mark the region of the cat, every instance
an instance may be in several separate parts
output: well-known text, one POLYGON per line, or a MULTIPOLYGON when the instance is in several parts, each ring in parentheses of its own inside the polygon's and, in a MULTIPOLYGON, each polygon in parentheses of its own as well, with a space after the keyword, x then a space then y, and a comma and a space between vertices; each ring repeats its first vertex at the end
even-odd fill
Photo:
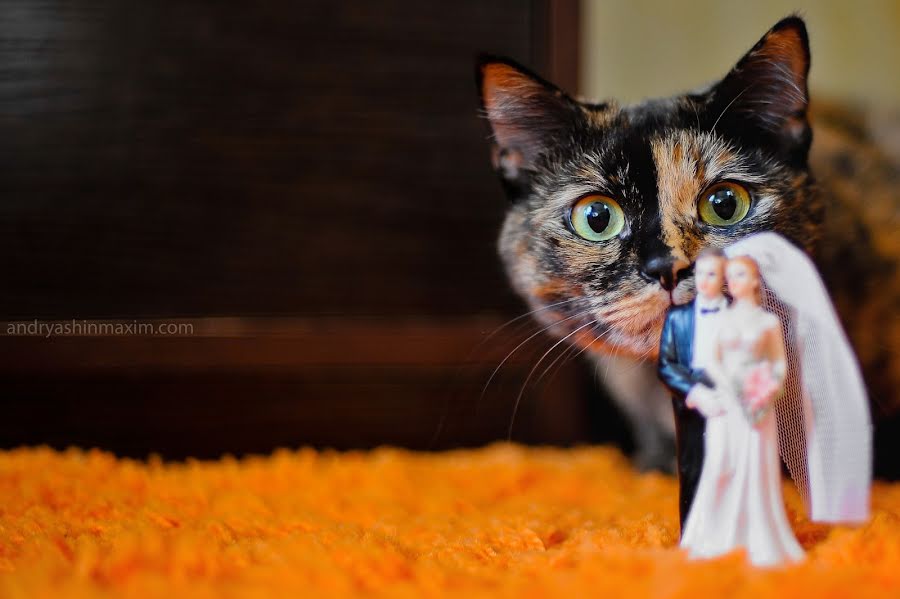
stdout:
POLYGON ((860 361, 877 417, 898 407, 900 376, 900 269, 900 212, 895 194, 900 180, 900 159, 877 146, 861 115, 827 108, 811 112, 807 85, 810 57, 807 31, 803 19, 793 15, 778 22, 745 54, 722 80, 700 91, 628 105, 580 102, 512 60, 482 55, 476 68, 482 112, 491 126, 491 159, 511 202, 499 237, 499 253, 513 286, 553 334, 583 349, 596 363, 610 394, 631 421, 640 467, 671 469, 674 444, 671 399, 657 379, 655 363, 662 323, 669 305, 689 301, 694 295, 691 263, 703 247, 723 247, 736 238, 761 230, 775 230, 812 255, 821 271, 860 361))

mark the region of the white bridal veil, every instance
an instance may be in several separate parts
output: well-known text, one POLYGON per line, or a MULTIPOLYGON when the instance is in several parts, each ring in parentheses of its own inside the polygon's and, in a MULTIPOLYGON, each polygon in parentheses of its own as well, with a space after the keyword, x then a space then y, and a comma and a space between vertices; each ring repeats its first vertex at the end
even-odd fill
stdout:
POLYGON ((763 280, 762 306, 780 316, 785 331, 788 372, 784 394, 775 404, 780 453, 806 502, 811 520, 827 522, 859 522, 868 518, 872 462, 872 430, 867 397, 859 366, 816 269, 808 256, 780 235, 768 232, 750 235, 724 249, 728 257, 746 255, 757 261, 763 280))

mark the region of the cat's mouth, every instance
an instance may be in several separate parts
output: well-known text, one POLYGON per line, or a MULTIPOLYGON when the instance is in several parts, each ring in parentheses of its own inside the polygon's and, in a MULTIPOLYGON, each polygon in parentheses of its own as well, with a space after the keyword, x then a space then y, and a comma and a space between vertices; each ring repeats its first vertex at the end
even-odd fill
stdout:
POLYGON ((672 294, 655 286, 625 301, 617 303, 599 312, 598 317, 610 327, 607 337, 608 342, 604 347, 591 348, 609 353, 610 349, 619 354, 626 354, 639 358, 649 358, 657 355, 662 327, 668 309, 672 303, 672 294))
POLYGON ((694 288, 692 284, 680 285, 670 292, 656 285, 648 285, 644 290, 618 302, 592 310, 578 319, 570 322, 568 327, 571 342, 585 350, 595 353, 628 356, 638 359, 655 359, 658 354, 661 331, 668 309, 674 304, 683 304, 694 298, 694 288))

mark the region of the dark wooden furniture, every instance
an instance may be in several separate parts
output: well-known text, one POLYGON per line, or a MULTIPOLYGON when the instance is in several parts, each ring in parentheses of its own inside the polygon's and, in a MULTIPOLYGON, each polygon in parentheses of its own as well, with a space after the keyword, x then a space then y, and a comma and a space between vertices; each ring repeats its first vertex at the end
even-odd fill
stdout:
MULTIPOLYGON (((242 3, 187 0, 9 0, 0 19, 0 146, 0 319, 110 319, 190 322, 198 330, 192 337, 0 337, 0 445, 38 444, 98 446, 131 455, 210 456, 300 445, 363 447, 388 443, 426 449, 505 439, 513 404, 529 369, 550 344, 539 336, 510 359, 481 400, 481 391, 492 370, 524 336, 513 326, 475 350, 488 331, 525 310, 509 290, 493 249, 505 206, 488 161, 487 130, 478 117, 473 68, 477 51, 513 56, 574 91, 577 65, 577 2, 304 0, 242 3)), ((591 379, 574 361, 526 389, 513 439, 564 443, 622 436, 618 419, 601 434, 589 424, 611 412, 603 403, 589 403, 591 379)))

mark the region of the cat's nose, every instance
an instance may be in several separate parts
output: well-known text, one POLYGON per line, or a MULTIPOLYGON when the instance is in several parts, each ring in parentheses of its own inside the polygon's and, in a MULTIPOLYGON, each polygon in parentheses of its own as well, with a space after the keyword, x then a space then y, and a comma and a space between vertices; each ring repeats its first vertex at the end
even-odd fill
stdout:
POLYGON ((659 282, 662 287, 667 291, 672 291, 677 284, 688 274, 690 265, 688 262, 678 259, 670 257, 656 257, 649 260, 644 264, 640 271, 641 276, 650 281, 659 282))

